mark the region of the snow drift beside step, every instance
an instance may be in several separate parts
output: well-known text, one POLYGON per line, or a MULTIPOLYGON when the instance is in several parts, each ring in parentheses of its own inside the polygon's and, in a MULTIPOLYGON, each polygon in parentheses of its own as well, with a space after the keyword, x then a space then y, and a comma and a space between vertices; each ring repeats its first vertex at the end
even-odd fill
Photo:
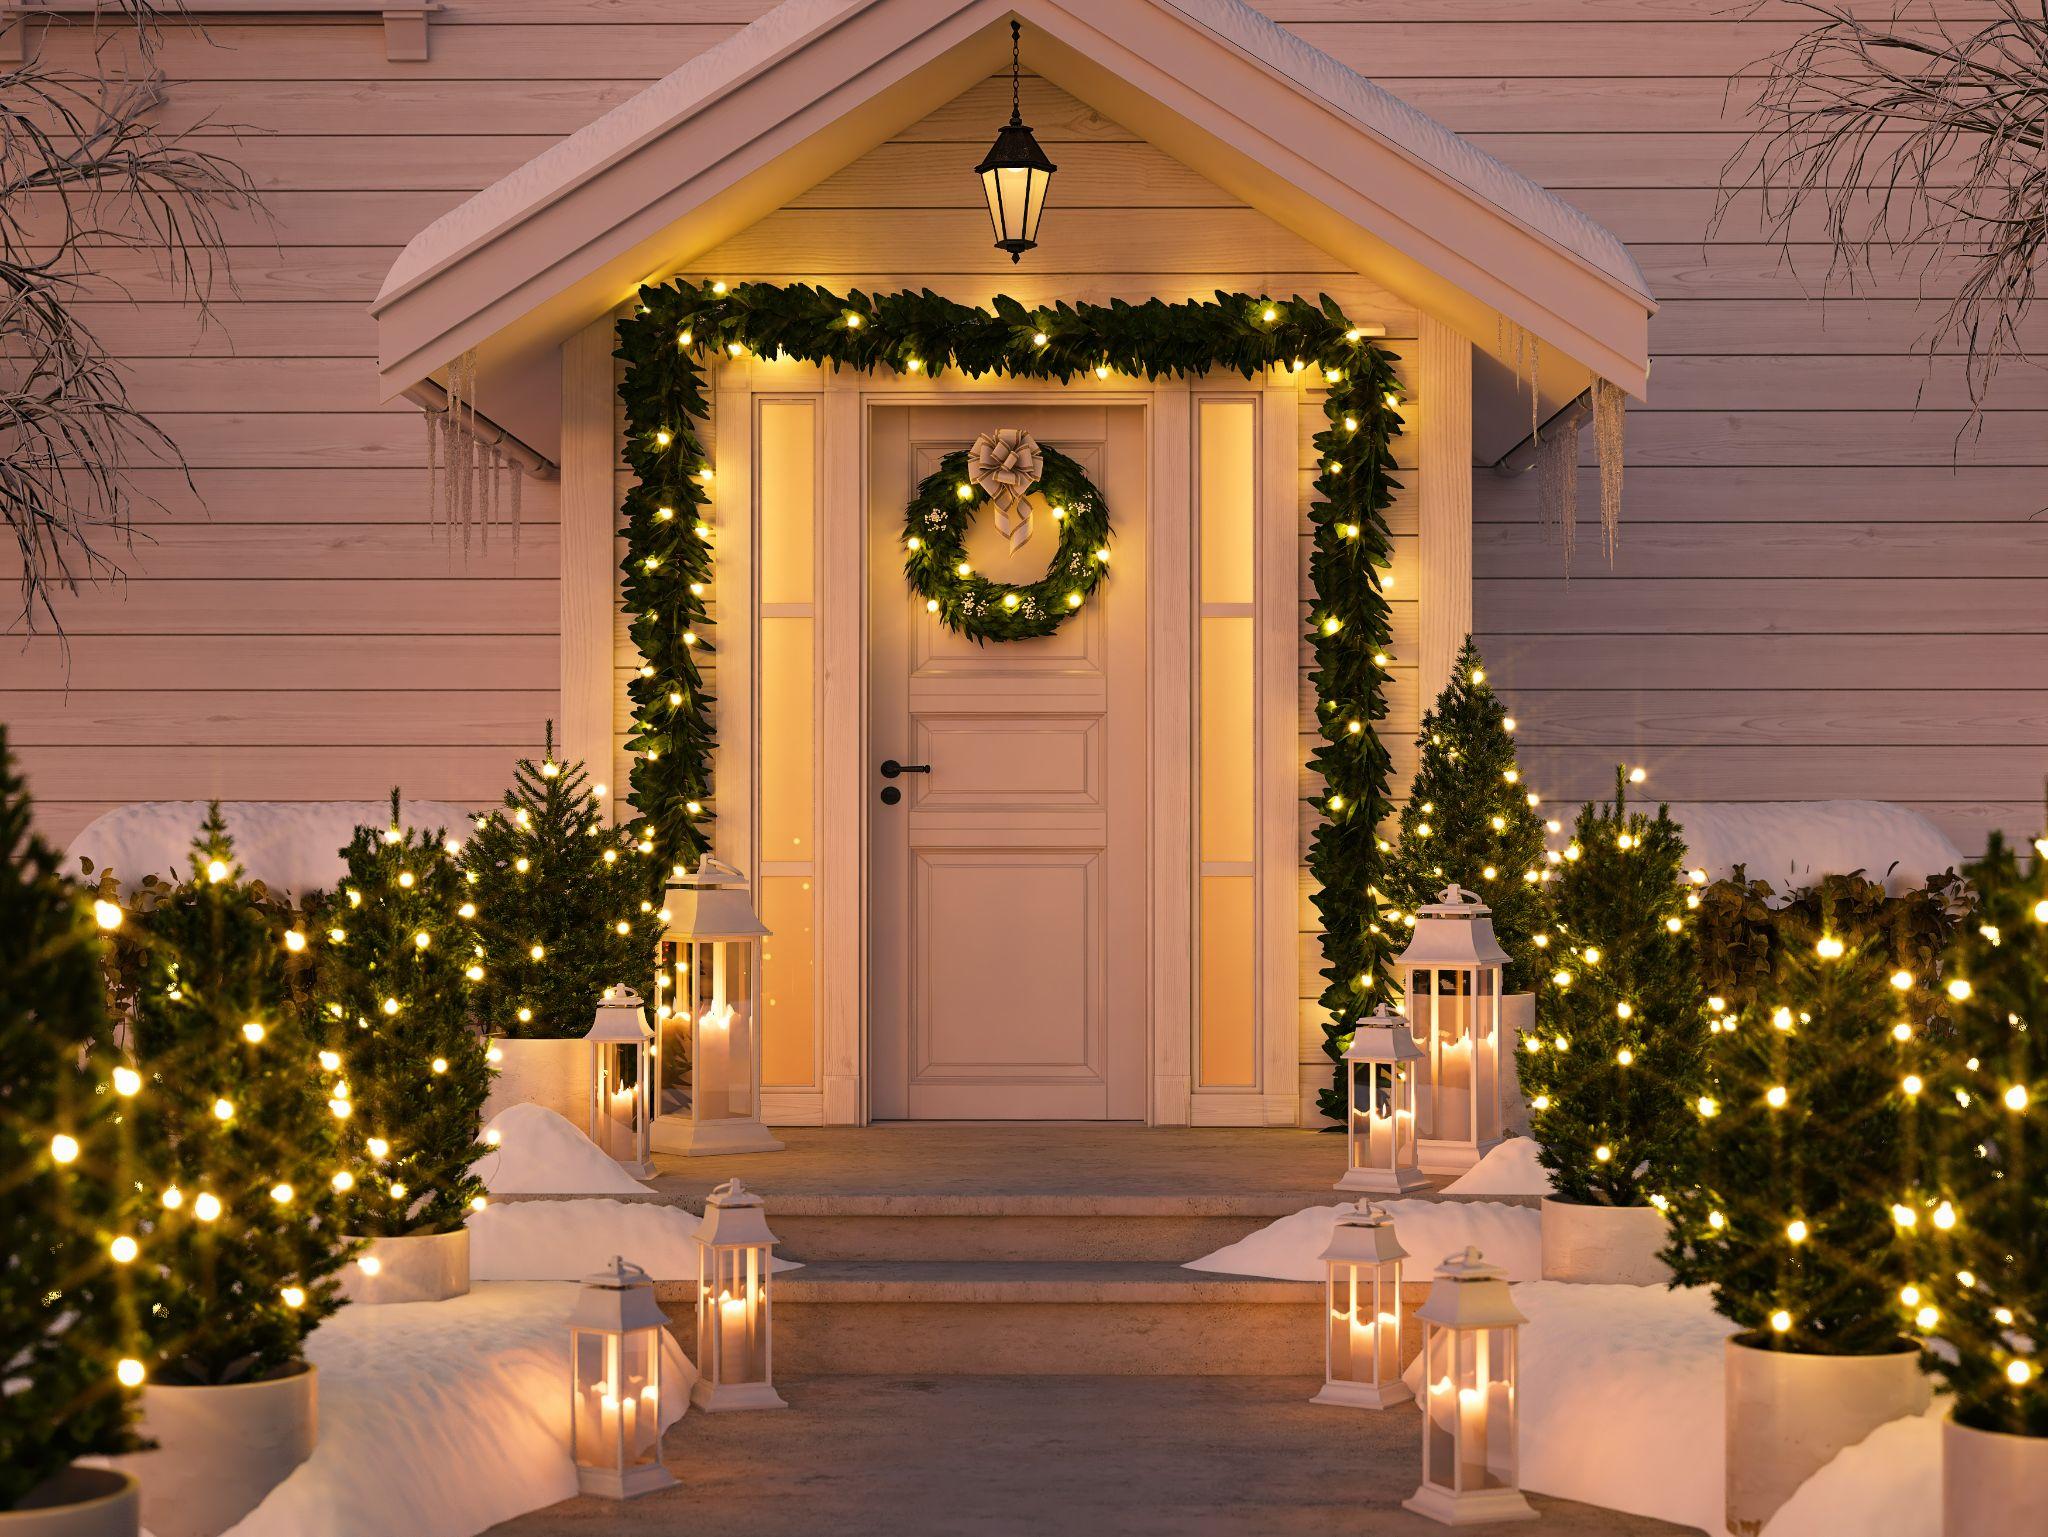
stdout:
POLYGON ((500 1136, 496 1149, 477 1162, 476 1171, 491 1194, 561 1194, 580 1195, 647 1194, 648 1189, 587 1138, 584 1132, 554 1110, 538 1104, 522 1103, 503 1109, 485 1128, 486 1140, 493 1130, 500 1136))
MULTIPOLYGON (((568 1320, 578 1288, 569 1285, 492 1284, 443 1302, 344 1308, 321 1325, 307 1342, 307 1355, 319 1369, 319 1441, 313 1455, 234 1528, 229 1537, 466 1537, 502 1521, 576 1495, 576 1478, 569 1450, 568 1320)), ((673 1338, 663 1335, 663 1425, 681 1419, 696 1372, 673 1338)))
MULTIPOLYGON (((220 809, 247 877, 295 898, 338 885, 346 868, 340 854, 359 825, 381 828, 389 825, 390 805, 385 801, 279 802, 223 802, 220 809)), ((147 873, 180 880, 190 874, 190 847, 208 813, 207 801, 160 801, 129 804, 104 813, 80 831, 66 852, 64 869, 75 876, 80 856, 91 858, 96 873, 111 869, 130 892, 147 873)), ((466 807, 445 802, 404 800, 400 814, 406 827, 427 831, 445 830, 458 839, 467 838, 473 813, 466 807)))
MULTIPOLYGON (((1440 1260, 1473 1244, 1490 1260, 1507 1268, 1510 1280, 1534 1279, 1540 1275, 1540 1214, 1536 1209, 1493 1202, 1451 1202, 1407 1199, 1379 1202, 1393 1218, 1397 1237, 1410 1256, 1403 1279, 1425 1279, 1440 1260)), ((1310 1208, 1278 1219, 1261 1230, 1184 1266, 1196 1270, 1296 1280, 1323 1281, 1327 1268, 1318 1258, 1327 1247, 1339 1205, 1310 1208)))
POLYGON ((1444 1195, 1550 1195, 1553 1189, 1550 1176, 1538 1160, 1538 1144, 1530 1137, 1509 1137, 1484 1155, 1476 1165, 1444 1188, 1444 1195))

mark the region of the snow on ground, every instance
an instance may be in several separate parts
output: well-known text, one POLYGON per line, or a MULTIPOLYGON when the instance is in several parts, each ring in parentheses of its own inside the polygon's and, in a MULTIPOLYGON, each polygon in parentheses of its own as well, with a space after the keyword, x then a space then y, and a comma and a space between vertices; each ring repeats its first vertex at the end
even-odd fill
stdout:
POLYGON ((593 1143, 581 1129, 555 1111, 539 1104, 523 1103, 508 1107, 491 1120, 485 1131, 486 1141, 496 1132, 497 1147, 476 1164, 477 1173, 492 1194, 560 1194, 581 1195, 646 1194, 648 1189, 593 1143))
POLYGON ((1824 873, 1862 870, 1897 894, 1963 862, 1961 852, 1929 819, 1905 807, 1881 801, 1839 801, 1671 804, 1669 813, 1685 829, 1688 865, 1705 869, 1711 879, 1725 877, 1737 863, 1746 865, 1748 876, 1767 880, 1780 889, 1809 884, 1824 873))
MULTIPOLYGON (((694 1280, 698 1274, 697 1217, 682 1207, 650 1202, 626 1202, 609 1199, 576 1199, 495 1203, 468 1218, 472 1281, 581 1280, 619 1254, 658 1280, 694 1280)), ((799 1268, 798 1261, 776 1258, 774 1271, 799 1268)))
MULTIPOLYGON (((322 1324, 308 1341, 307 1354, 319 1369, 319 1442, 313 1454, 230 1532, 233 1537, 468 1537, 500 1521, 574 1496, 577 1484, 569 1450, 568 1320, 578 1288, 559 1284, 484 1284, 459 1299, 430 1303, 346 1307, 322 1324)), ((672 1337, 664 1336, 663 1425, 682 1418, 695 1371, 672 1337)))
MULTIPOLYGON (((1416 1198, 1378 1202, 1393 1217, 1396 1235, 1411 1257, 1403 1279, 1424 1279, 1440 1260, 1472 1244, 1490 1260, 1505 1267, 1511 1280, 1535 1279, 1541 1273, 1540 1214, 1536 1209, 1493 1202, 1446 1202, 1416 1198)), ((1234 1274, 1298 1280, 1324 1280, 1327 1268, 1318 1258, 1327 1247, 1339 1205, 1309 1208, 1279 1219, 1247 1237, 1190 1263, 1183 1268, 1234 1274)))
POLYGON ((1509 1137, 1483 1156, 1476 1165, 1444 1188, 1442 1193, 1448 1195, 1550 1195, 1553 1188, 1549 1173, 1538 1162, 1538 1145, 1531 1137, 1509 1137))
MULTIPOLYGON (((221 808, 237 857, 249 877, 295 897, 337 886, 346 868, 339 852, 352 840, 356 826, 386 827, 391 814, 388 800, 313 802, 223 802, 221 808)), ((90 857, 96 872, 111 869, 131 892, 145 873, 180 879, 190 876, 190 847, 208 813, 204 801, 160 801, 121 806, 102 814, 80 832, 67 849, 66 866, 75 872, 79 857, 90 857)), ((472 816, 468 808, 453 803, 407 800, 400 805, 406 827, 466 838, 472 816)))
POLYGON ((1937 1397, 1924 1415, 1902 1418, 1878 1427, 1861 1442, 1844 1450, 1806 1482, 1764 1527, 1764 1537, 1944 1537, 1941 1504, 1941 1459, 1942 1421, 1949 1407, 1946 1397, 1937 1397))

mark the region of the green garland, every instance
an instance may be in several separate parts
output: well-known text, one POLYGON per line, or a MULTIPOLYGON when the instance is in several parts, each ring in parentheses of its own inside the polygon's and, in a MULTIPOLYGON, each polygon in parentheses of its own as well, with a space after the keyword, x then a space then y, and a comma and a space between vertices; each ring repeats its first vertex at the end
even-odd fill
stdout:
POLYGON ((639 835, 653 844, 661 869, 709 848, 711 719, 700 671, 711 572, 710 469, 695 423, 707 414, 703 358, 751 352, 864 371, 998 375, 1067 382, 1078 376, 1193 377, 1224 369, 1252 379, 1269 368, 1321 369, 1328 384, 1314 485, 1311 630, 1321 743, 1310 759, 1325 788, 1309 800, 1320 816, 1308 857, 1324 931, 1325 1052, 1335 1061, 1389 979, 1392 939, 1381 920, 1379 823, 1391 813, 1390 760, 1375 727, 1386 715, 1390 613, 1381 587, 1392 544, 1384 514, 1395 493, 1393 442, 1402 427, 1393 357, 1352 326, 1335 303, 1218 292, 1212 301, 1027 306, 1005 295, 978 309, 926 292, 839 295, 811 286, 677 282, 642 288, 640 312, 619 322, 628 459, 636 480, 623 505, 627 537, 623 595, 643 667, 632 683, 631 788, 639 835))
POLYGON ((1043 474, 1030 491, 1043 492, 1061 532, 1044 578, 1029 584, 996 583, 969 567, 964 540, 976 514, 991 498, 968 480, 968 455, 964 450, 949 454, 923 482, 905 512, 905 572, 911 586, 945 625, 978 643, 1050 636, 1082 606, 1108 571, 1110 528, 1106 502, 1074 459, 1042 445, 1043 474))

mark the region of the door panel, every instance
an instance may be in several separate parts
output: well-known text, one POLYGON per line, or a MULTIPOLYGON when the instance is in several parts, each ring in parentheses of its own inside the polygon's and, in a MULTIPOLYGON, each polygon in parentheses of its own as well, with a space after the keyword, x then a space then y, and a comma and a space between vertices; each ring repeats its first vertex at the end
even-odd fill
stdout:
MULTIPOLYGON (((877 1118, 1022 1119, 1142 1119, 1148 1022, 1145 831, 1144 539, 1147 449, 1142 408, 983 404, 876 407, 870 419, 870 728, 872 757, 930 766, 891 782, 870 770, 872 1111, 877 1118), (1113 572, 1084 609, 1050 638, 979 646, 945 628, 916 601, 901 576, 902 510, 918 481, 983 430, 1020 425, 1077 460, 1111 503, 1113 572), (904 796, 884 805, 879 792, 892 782, 904 796)), ((969 560, 998 581, 1036 580, 1057 542, 1058 525, 1040 508, 1029 543, 1013 553, 984 515, 968 540, 969 560)))

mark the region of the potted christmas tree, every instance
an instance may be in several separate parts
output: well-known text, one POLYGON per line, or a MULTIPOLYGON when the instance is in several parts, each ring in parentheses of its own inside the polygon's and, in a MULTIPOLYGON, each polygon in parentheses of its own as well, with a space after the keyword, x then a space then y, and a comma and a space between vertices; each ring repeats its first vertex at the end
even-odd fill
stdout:
POLYGON ((647 996, 661 924, 654 900, 660 887, 646 847, 607 825, 582 765, 554 761, 550 722, 543 761, 521 760, 502 807, 480 818, 461 855, 481 976, 472 990, 472 1008, 488 1034, 498 1073, 484 1112, 487 1119, 513 1104, 532 1101, 554 1110, 581 1128, 589 1122, 594 1052, 585 1040, 605 988, 624 982, 647 996))
MULTIPOLYGON (((1475 892, 1489 909, 1495 937, 1505 951, 1502 1057, 1513 1063, 1515 1041, 1534 1031, 1534 987, 1546 969, 1538 938, 1549 924, 1548 872, 1544 859, 1544 827, 1518 765, 1513 739, 1514 721, 1490 685, 1478 647, 1468 635, 1449 681, 1420 725, 1418 766, 1400 819, 1398 840, 1388 854, 1383 887, 1394 921, 1408 924, 1449 885, 1475 892)), ((1512 1123, 1523 1125, 1512 1087, 1503 1084, 1503 1101, 1512 1123)))
POLYGON ((1879 1424, 1924 1408, 1930 1394, 1900 1308, 1910 1289, 1925 1282, 1916 1233, 1949 1220, 1922 1190, 1927 1038, 1940 1023, 1931 986, 1951 924, 1938 890, 1888 898, 1882 886, 1856 875, 1833 877, 1783 898, 1738 873, 1702 893, 1698 937, 1710 1019, 1705 1080, 1694 1105, 1699 1147, 1694 1185, 1670 1195, 1673 1240, 1665 1255, 1681 1284, 1711 1286, 1716 1308, 1741 1328, 1726 1347, 1726 1512, 1731 1531, 1753 1534, 1821 1466, 1879 1424))
POLYGON ((470 1167, 485 1150, 479 1139, 490 1078, 484 1043, 470 1023, 470 986, 486 975, 461 913, 469 901, 455 846, 442 831, 424 834, 401 827, 397 790, 393 790, 391 823, 383 829, 360 828, 343 852, 347 874, 314 923, 319 960, 315 1016, 321 1041, 350 1087, 349 1114, 340 1121, 341 1166, 353 1176, 341 1199, 348 1233, 371 1240, 344 1275, 345 1296, 356 1302, 434 1301, 465 1293, 469 1284, 467 1215, 483 1202, 483 1186, 470 1167))
POLYGON ((102 979, 99 928, 120 923, 118 907, 100 906, 58 874, 58 856, 31 833, 30 802, 0 730, 0 1168, 6 1171, 0 1207, 0 1253, 8 1256, 0 1292, 0 1339, 7 1340, 6 1389, 0 1399, 0 1533, 7 1537, 133 1537, 139 1522, 137 1483, 128 1473, 73 1466, 76 1458, 133 1451, 132 1395, 143 1375, 133 1336, 138 1316, 126 1284, 131 1266, 154 1258, 139 1246, 119 1124, 141 1081, 113 1057, 102 979))
POLYGON ((336 1273, 349 1257, 339 1201, 351 1178, 336 1142, 354 1091, 344 1075, 323 1062, 307 1025, 301 983, 308 958, 306 934, 260 884, 244 880, 216 805, 195 841, 189 881, 147 888, 152 897, 128 929, 142 932, 128 1028, 140 1087, 130 1112, 138 1189, 148 1209, 138 1233, 150 1336, 144 1351, 143 1431, 159 1448, 124 1461, 141 1478, 144 1522, 159 1537, 209 1537, 234 1525, 312 1451, 316 1436, 316 1376, 303 1354, 304 1339, 340 1302, 336 1273))
POLYGON ((1658 1253, 1667 1240, 1661 1207, 1686 1179, 1708 1028, 1687 906, 1683 833, 1661 805, 1654 816, 1627 809, 1625 775, 1618 769, 1613 804, 1583 806, 1556 869, 1555 922, 1546 952, 1552 969, 1544 984, 1541 1031, 1524 1039, 1518 1057, 1541 1163, 1550 1171, 1554 1194, 1542 1204, 1543 1275, 1546 1279, 1649 1286, 1670 1280, 1658 1253))
POLYGON ((1959 1537, 2030 1537, 2048 1530, 2048 1126, 2048 866, 2048 839, 2037 841, 2026 869, 1994 831, 1985 857, 1966 871, 1979 905, 1947 956, 1950 1031, 1940 1039, 1922 1093, 1938 1119, 1936 1167, 1908 1205, 1933 1213, 1906 1236, 1915 1259, 1912 1297, 1900 1299, 1918 1331, 1945 1342, 1922 1359, 1950 1390, 1953 1405, 1944 1432, 1943 1479, 1944 1528, 1959 1537))

